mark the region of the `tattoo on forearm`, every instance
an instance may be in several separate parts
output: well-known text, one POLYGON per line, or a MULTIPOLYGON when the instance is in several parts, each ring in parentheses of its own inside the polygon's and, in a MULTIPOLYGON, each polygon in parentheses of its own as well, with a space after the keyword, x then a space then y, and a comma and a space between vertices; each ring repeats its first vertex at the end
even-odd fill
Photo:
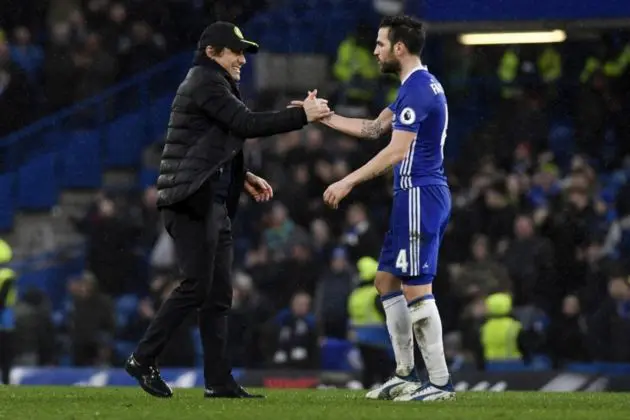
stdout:
POLYGON ((377 120, 373 121, 366 120, 362 122, 361 133, 361 137, 373 139, 377 139, 383 133, 383 128, 381 122, 377 120))

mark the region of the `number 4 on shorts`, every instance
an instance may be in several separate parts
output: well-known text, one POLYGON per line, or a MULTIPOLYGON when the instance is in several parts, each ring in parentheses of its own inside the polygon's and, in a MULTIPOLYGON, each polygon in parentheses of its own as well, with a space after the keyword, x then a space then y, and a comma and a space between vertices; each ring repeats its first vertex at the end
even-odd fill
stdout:
POLYGON ((406 273, 408 268, 408 263, 406 250, 405 249, 401 249, 398 254, 395 267, 399 269, 404 273, 406 273))

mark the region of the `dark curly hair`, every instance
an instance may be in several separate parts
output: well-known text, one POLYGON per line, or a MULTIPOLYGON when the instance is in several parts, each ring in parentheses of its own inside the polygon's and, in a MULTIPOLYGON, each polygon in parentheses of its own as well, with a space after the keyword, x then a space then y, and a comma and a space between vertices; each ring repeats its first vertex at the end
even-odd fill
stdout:
POLYGON ((398 42, 402 42, 407 48, 410 53, 414 55, 420 55, 424 47, 426 36, 426 27, 424 23, 414 17, 406 15, 401 15, 397 16, 388 16, 383 18, 379 26, 381 28, 386 27, 390 29, 389 34, 389 39, 392 46, 398 42))

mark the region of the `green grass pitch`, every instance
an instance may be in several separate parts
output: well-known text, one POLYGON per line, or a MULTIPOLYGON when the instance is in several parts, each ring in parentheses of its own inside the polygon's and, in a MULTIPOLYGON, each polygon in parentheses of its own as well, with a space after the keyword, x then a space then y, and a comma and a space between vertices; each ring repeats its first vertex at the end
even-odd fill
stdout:
POLYGON ((124 387, 118 388, 36 387, 23 386, 19 387, 0 387, 0 419, 46 420, 53 419, 77 420, 82 419, 167 419, 171 420, 188 419, 255 419, 259 420, 310 419, 348 420, 353 419, 386 420, 414 419, 418 420, 463 419, 503 419, 507 420, 526 419, 541 420, 578 419, 601 420, 630 418, 630 395, 608 393, 462 392, 458 393, 456 401, 428 403, 413 402, 405 403, 364 400, 364 392, 333 389, 317 390, 259 390, 268 397, 264 400, 203 400, 201 389, 177 389, 174 398, 164 400, 156 399, 145 394, 138 388, 124 387))

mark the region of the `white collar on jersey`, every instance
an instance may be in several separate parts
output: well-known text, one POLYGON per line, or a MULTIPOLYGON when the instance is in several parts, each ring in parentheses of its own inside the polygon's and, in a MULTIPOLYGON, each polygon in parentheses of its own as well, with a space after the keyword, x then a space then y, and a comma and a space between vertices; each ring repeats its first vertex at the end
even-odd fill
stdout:
POLYGON ((428 71, 428 67, 424 65, 420 65, 412 69, 405 77, 401 82, 401 85, 405 83, 405 82, 411 75, 417 71, 423 70, 428 71))

